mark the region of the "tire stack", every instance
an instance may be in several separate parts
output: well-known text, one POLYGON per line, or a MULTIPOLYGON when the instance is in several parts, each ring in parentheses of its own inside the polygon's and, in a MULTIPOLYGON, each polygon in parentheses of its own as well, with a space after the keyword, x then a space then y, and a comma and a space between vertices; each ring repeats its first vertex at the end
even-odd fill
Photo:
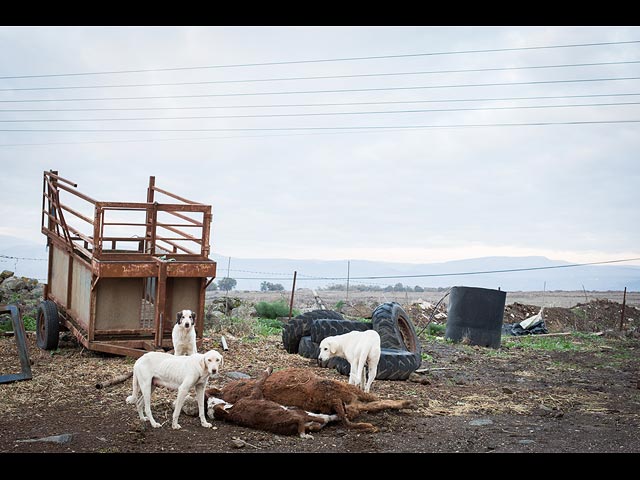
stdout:
MULTIPOLYGON (((326 337, 344 334, 354 330, 361 331, 373 329, 379 333, 381 341, 381 354, 376 379, 385 380, 405 380, 421 365, 421 346, 413 324, 406 313, 397 302, 388 302, 378 306, 373 313, 371 322, 363 322, 344 319, 340 313, 327 310, 316 310, 299 315, 283 326, 282 337, 284 348, 290 353, 297 353, 307 358, 317 359, 319 352, 319 344, 326 337)), ((349 375, 350 365, 344 358, 335 357, 326 362, 321 362, 320 367, 335 368, 341 375, 349 375)))

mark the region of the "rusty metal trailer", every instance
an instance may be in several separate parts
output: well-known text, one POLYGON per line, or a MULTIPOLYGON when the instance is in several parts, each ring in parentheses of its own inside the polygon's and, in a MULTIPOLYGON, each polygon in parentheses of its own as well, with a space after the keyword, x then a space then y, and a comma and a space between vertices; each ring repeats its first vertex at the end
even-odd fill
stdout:
POLYGON ((150 176, 146 202, 105 202, 96 200, 76 190, 77 185, 52 171, 44 171, 42 209, 42 233, 47 236, 48 256, 48 276, 37 317, 37 344, 42 349, 57 349, 60 329, 69 329, 86 349, 134 357, 138 357, 149 351, 172 348, 171 333, 176 312, 188 308, 196 313, 196 335, 199 348, 202 340, 206 288, 216 276, 216 262, 209 259, 210 247, 211 206, 189 200, 155 186, 155 177, 150 176), (169 201, 179 203, 158 203, 157 196, 169 201))

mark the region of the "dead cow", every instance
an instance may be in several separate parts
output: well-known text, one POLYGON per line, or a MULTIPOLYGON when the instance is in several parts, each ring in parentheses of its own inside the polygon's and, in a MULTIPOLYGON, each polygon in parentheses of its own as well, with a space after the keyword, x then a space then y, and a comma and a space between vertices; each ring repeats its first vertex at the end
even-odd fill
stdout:
POLYGON ((269 431, 276 434, 287 435, 297 434, 302 438, 314 438, 306 431, 318 431, 332 420, 337 420, 337 416, 310 413, 296 408, 287 408, 277 403, 263 398, 263 390, 265 382, 271 373, 273 368, 269 367, 258 379, 253 382, 252 390, 249 396, 237 399, 232 405, 219 403, 213 405, 213 415, 216 419, 227 421, 234 424, 269 431))
MULTIPOLYGON (((357 387, 346 383, 317 376, 311 370, 300 368, 291 368, 278 371, 265 378, 262 390, 264 398, 281 405, 294 406, 307 411, 331 415, 336 414, 346 427, 373 432, 379 431, 376 427, 369 423, 361 422, 355 423, 351 421, 363 412, 375 412, 387 409, 396 409, 409 408, 413 406, 412 402, 408 400, 381 400, 375 395, 364 392, 357 387)), ((251 396, 258 380, 251 379, 233 381, 221 389, 211 388, 205 391, 205 397, 218 397, 235 405, 240 399, 251 396)))

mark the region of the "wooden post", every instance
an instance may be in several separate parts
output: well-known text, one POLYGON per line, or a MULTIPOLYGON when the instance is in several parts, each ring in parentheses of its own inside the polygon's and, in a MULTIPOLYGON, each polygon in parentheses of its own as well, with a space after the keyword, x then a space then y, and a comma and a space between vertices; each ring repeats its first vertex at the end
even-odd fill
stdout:
POLYGON ((622 331, 624 327, 624 317, 626 302, 626 292, 627 288, 625 286, 624 290, 623 297, 622 309, 620 323, 620 331, 622 331))
POLYGON ((294 271, 293 283, 292 288, 290 302, 289 316, 289 320, 291 320, 292 316, 292 312, 293 306, 295 287, 296 283, 297 271, 294 271))

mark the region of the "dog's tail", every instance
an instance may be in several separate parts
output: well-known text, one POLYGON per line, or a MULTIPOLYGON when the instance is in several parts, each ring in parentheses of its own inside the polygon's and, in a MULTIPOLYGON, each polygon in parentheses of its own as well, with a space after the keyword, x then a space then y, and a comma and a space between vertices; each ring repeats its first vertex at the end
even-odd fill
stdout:
POLYGON ((132 395, 128 396, 126 399, 126 403, 129 404, 136 404, 137 402, 138 396, 138 392, 140 391, 137 379, 137 377, 134 370, 133 378, 132 383, 132 395))

